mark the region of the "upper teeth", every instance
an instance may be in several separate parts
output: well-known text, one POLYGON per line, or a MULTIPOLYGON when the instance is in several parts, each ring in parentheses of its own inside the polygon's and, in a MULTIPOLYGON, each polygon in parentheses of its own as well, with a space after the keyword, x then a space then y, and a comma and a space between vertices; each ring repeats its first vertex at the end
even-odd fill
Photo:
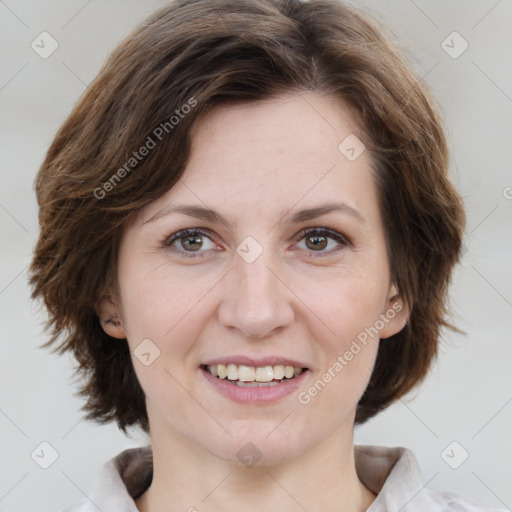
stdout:
POLYGON ((285 378, 289 379, 300 374, 303 368, 286 365, 279 365, 260 367, 254 367, 232 364, 217 364, 206 366, 207 370, 213 375, 221 379, 236 380, 247 382, 269 382, 275 379, 278 380, 285 378))

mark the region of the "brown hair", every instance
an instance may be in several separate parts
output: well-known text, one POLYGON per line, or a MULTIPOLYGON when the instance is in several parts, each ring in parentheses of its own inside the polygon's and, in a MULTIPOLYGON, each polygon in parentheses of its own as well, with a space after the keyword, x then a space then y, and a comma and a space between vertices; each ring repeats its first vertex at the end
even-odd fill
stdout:
POLYGON ((221 103, 263 99, 279 92, 309 90, 335 95, 355 111, 375 163, 375 174, 387 238, 391 277, 412 310, 407 327, 380 345, 376 365, 367 388, 358 405, 356 422, 362 423, 400 397, 424 378, 437 351, 440 329, 447 325, 447 289, 452 269, 459 257, 464 217, 461 200, 447 178, 447 149, 443 130, 428 93, 403 59, 365 16, 334 0, 178 0, 155 13, 116 48, 56 135, 37 177, 36 186, 41 231, 31 268, 32 297, 42 297, 49 312, 50 339, 44 346, 53 345, 58 352, 72 351, 78 361, 87 418, 101 422, 116 421, 122 430, 133 424, 149 430, 144 394, 133 369, 127 342, 111 339, 102 329, 94 307, 109 287, 116 285, 117 251, 124 223, 141 208, 170 189, 184 171, 189 153, 191 127, 205 112, 221 103))

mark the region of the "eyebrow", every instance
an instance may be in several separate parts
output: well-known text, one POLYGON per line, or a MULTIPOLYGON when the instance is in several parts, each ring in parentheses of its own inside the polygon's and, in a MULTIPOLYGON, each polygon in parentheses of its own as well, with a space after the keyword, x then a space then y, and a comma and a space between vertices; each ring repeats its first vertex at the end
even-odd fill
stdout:
MULTIPOLYGON (((232 223, 217 212, 211 209, 196 205, 179 205, 167 205, 141 224, 143 226, 165 216, 175 213, 179 213, 202 220, 214 223, 222 224, 231 229, 233 227, 232 223)), ((350 216, 361 222, 365 223, 365 219, 359 211, 346 203, 340 201, 327 203, 314 207, 300 210, 294 213, 289 220, 290 224, 295 224, 309 220, 334 212, 341 212, 350 216)), ((280 221, 284 218, 288 217, 290 210, 284 212, 280 217, 280 221)))

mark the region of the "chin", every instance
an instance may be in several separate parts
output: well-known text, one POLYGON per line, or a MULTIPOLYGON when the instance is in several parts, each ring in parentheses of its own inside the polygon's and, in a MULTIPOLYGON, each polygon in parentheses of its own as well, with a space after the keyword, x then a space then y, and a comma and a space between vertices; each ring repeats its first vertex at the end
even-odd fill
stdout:
POLYGON ((298 457, 306 451, 309 444, 306 440, 304 435, 287 431, 280 432, 274 431, 266 425, 264 429, 256 426, 250 427, 237 432, 232 432, 233 437, 226 439, 220 444, 217 438, 212 445, 204 447, 219 459, 251 467, 256 466, 273 466, 288 462, 298 457))

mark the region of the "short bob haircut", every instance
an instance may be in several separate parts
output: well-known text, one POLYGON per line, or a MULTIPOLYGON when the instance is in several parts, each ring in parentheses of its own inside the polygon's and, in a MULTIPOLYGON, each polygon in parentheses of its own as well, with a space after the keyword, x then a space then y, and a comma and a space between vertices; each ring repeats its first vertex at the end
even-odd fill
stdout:
POLYGON ((448 319, 447 292, 453 265, 459 260, 465 217, 461 200, 448 179, 448 154, 444 132, 432 99, 420 80, 377 26, 356 10, 335 0, 177 0, 153 14, 114 50, 58 132, 39 171, 36 186, 41 230, 30 271, 33 298, 43 298, 49 315, 47 326, 52 338, 43 345, 61 354, 70 350, 77 359, 86 418, 102 423, 115 421, 124 432, 131 425, 150 432, 144 393, 136 377, 126 340, 114 340, 103 331, 95 307, 108 290, 116 290, 118 246, 127 219, 174 186, 184 172, 190 152, 192 127, 205 113, 221 104, 258 101, 280 93, 310 91, 339 98, 355 115, 372 162, 386 236, 391 278, 412 311, 405 329, 380 344, 376 364, 368 386, 357 407, 356 423, 363 423, 421 382, 435 357, 442 327, 454 328, 448 319))

